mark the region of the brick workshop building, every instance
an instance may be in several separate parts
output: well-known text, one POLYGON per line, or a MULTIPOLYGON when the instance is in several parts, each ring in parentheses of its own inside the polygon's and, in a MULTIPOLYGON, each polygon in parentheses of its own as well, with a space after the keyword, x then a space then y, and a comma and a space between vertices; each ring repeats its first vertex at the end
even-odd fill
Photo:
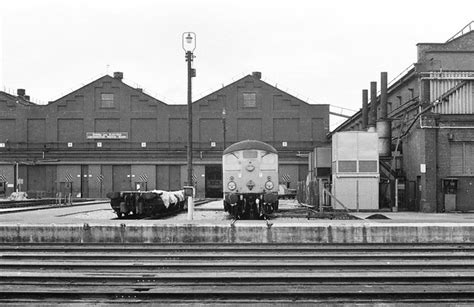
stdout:
MULTIPOLYGON (((21 89, 15 96, 0 91, 0 192, 8 196, 17 186, 31 197, 54 197, 58 192, 67 193, 84 198, 103 197, 110 191, 142 189, 155 189, 172 190, 181 189, 186 180, 187 105, 170 105, 124 83, 122 73, 115 73, 113 77, 106 75, 46 105, 33 104, 21 89)), ((280 181, 295 189, 297 180, 303 180, 307 174, 307 158, 299 155, 327 142, 326 135, 329 131, 329 105, 311 105, 262 81, 260 73, 253 73, 198 100, 193 103, 193 168, 198 197, 221 197, 221 179, 222 173, 221 156, 224 146, 245 139, 256 139, 272 144, 280 152, 280 181)))
MULTIPOLYGON (((471 31, 472 22, 445 43, 418 43, 417 48, 417 62, 412 65, 388 86, 388 118, 391 122, 392 157, 382 162, 386 178, 393 182, 396 177, 403 183, 400 193, 401 197, 399 204, 400 209, 427 212, 462 211, 474 211, 474 31, 471 31), (394 166, 392 174, 388 174, 393 161, 394 166)), ((363 112, 362 110, 333 131, 363 130, 363 112)), ((377 100, 377 118, 380 118, 380 95, 377 100)))

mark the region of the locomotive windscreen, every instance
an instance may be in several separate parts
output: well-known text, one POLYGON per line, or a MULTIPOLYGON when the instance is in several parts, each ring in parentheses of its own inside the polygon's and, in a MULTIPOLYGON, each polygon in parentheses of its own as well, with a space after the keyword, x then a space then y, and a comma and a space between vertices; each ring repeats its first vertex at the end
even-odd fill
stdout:
POLYGON ((243 151, 243 158, 247 159, 256 158, 258 157, 258 151, 252 150, 247 150, 243 151))

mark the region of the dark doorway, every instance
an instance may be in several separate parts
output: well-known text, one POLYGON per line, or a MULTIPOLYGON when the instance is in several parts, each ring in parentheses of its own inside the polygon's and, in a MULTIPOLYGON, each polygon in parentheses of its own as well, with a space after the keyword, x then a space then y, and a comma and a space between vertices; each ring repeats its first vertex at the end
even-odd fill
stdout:
POLYGON ((27 192, 29 197, 36 198, 41 198, 45 196, 46 192, 46 166, 42 165, 29 165, 27 173, 27 188, 28 188, 27 192))
POLYGON ((409 211, 416 211, 416 205, 417 189, 417 185, 415 181, 406 181, 405 193, 406 195, 406 210, 409 211))
POLYGON ((465 212, 474 210, 474 205, 472 201, 474 194, 474 178, 470 177, 460 178, 457 188, 454 192, 457 199, 456 204, 456 210, 465 212))
POLYGON ((120 191, 128 191, 132 190, 131 183, 131 166, 129 165, 113 165, 113 191, 119 192, 120 191))
POLYGON ((210 165, 205 167, 205 179, 206 177, 205 186, 205 198, 222 198, 223 194, 222 181, 222 165, 210 165))
POLYGON ((178 165, 172 165, 170 166, 169 167, 169 190, 171 191, 178 190, 182 189, 181 178, 180 171, 181 173, 181 167, 178 165))
POLYGON ((81 168, 81 197, 84 198, 88 198, 89 196, 89 174, 88 165, 82 165, 81 168))

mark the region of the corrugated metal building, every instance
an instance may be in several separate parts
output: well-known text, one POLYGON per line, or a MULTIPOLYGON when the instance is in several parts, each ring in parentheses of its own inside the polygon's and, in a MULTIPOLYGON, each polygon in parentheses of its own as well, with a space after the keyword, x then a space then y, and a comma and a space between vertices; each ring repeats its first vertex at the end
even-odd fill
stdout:
MULTIPOLYGON (((474 33, 471 23, 445 43, 421 43, 417 45, 418 53, 417 62, 409 67, 397 78, 388 84, 388 118, 391 122, 392 144, 392 158, 382 161, 381 165, 385 167, 385 176, 393 180, 396 176, 403 182, 399 205, 401 209, 427 212, 460 211, 469 211, 474 210, 474 132, 474 33), (396 168, 389 173, 392 164, 396 168)), ((362 130, 362 110, 338 127, 335 131, 362 130)), ((377 110, 380 115, 380 97, 377 98, 377 110)))
MULTIPOLYGON (((60 192, 82 197, 103 197, 108 191, 143 189, 156 189, 173 190, 182 188, 186 179, 187 105, 169 105, 123 82, 123 73, 115 73, 114 77, 106 75, 46 105, 34 105, 21 89, 16 96, 0 92, 0 181, 7 196, 17 187, 31 196, 51 197, 60 192)), ((222 190, 220 182, 222 174, 221 157, 224 146, 245 139, 256 139, 269 143, 279 150, 281 181, 295 189, 297 180, 303 180, 307 173, 307 160, 298 154, 326 143, 326 135, 329 131, 329 105, 311 105, 262 81, 260 73, 253 73, 198 100, 193 103, 193 162, 194 176, 198 197, 220 197, 222 190)))

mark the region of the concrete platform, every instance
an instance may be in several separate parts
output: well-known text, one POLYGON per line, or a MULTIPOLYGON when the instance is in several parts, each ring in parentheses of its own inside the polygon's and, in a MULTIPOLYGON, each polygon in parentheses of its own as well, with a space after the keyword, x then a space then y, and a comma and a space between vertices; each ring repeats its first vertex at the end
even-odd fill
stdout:
MULTIPOLYGON (((441 214, 433 214, 406 212, 380 213, 391 219, 376 220, 364 218, 375 213, 354 213, 360 220, 320 220, 301 218, 285 218, 272 220, 268 222, 262 220, 248 221, 238 221, 233 224, 231 219, 222 210, 222 203, 218 201, 196 208, 196 213, 208 211, 209 215, 203 214, 200 219, 188 221, 185 213, 170 220, 130 220, 116 219, 108 203, 76 207, 70 207, 0 215, 0 243, 36 242, 79 243, 185 243, 193 242, 222 243, 393 243, 474 243, 474 214, 445 213, 441 214)), ((298 206, 292 201, 282 202, 281 207, 298 206)))

